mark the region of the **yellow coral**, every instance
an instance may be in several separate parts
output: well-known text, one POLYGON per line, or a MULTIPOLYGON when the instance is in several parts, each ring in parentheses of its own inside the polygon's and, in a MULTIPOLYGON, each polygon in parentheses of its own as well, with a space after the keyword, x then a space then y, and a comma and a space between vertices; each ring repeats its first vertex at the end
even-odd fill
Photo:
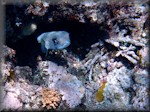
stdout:
POLYGON ((16 76, 13 69, 10 69, 9 74, 7 77, 8 82, 9 81, 14 80, 12 81, 16 81, 16 76))
POLYGON ((102 85, 98 91, 97 90, 96 96, 96 100, 100 102, 102 102, 104 99, 104 94, 103 96, 105 86, 106 84, 106 82, 103 82, 102 85))
POLYGON ((58 92, 58 91, 46 88, 45 88, 43 89, 42 90, 42 101, 43 107, 46 107, 48 109, 53 109, 51 108, 56 109, 57 108, 59 103, 60 103, 61 99, 61 96, 58 92))

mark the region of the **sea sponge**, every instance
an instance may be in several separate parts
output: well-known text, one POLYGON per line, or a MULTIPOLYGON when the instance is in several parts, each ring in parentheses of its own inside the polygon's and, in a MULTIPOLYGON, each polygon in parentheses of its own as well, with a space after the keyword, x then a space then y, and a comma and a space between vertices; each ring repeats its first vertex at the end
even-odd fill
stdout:
POLYGON ((70 40, 69 33, 65 31, 54 31, 50 32, 43 33, 39 36, 37 37, 37 41, 42 44, 41 45, 42 52, 46 53, 48 50, 49 49, 56 50, 60 50, 65 48, 69 46, 70 44, 70 40))

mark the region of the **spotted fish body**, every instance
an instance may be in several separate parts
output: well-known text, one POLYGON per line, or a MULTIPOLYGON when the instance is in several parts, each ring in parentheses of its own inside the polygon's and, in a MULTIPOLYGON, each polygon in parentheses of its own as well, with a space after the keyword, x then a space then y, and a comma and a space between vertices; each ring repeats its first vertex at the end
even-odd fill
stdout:
POLYGON ((44 53, 48 51, 48 49, 56 50, 60 50, 65 48, 69 46, 70 44, 70 40, 69 33, 65 31, 54 31, 50 32, 43 33, 39 36, 37 37, 37 41, 42 44, 41 45, 42 52, 44 52, 44 53))

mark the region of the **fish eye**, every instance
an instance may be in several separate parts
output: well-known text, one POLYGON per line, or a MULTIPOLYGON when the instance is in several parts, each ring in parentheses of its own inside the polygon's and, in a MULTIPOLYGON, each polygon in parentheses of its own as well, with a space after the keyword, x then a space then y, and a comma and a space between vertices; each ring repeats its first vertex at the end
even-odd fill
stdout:
POLYGON ((55 46, 56 44, 57 46, 58 42, 57 38, 53 38, 52 40, 55 46))

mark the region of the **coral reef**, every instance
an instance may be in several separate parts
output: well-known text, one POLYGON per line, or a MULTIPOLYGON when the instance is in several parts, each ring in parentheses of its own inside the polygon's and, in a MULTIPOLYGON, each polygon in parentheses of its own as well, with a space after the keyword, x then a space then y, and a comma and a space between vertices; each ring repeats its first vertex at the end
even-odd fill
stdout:
POLYGON ((6 33, 6 42, 3 47, 2 56, 4 59, 1 64, 2 72, 1 76, 2 76, 0 89, 2 90, 1 100, 0 105, 2 105, 1 110, 31 110, 29 111, 38 110, 78 110, 91 111, 95 110, 106 111, 149 111, 149 78, 148 70, 150 65, 148 54, 149 50, 148 46, 149 42, 149 11, 148 13, 149 4, 148 0, 141 1, 124 1, 108 0, 104 2, 95 0, 86 0, 82 1, 74 0, 49 1, 35 0, 35 2, 24 5, 14 4, 10 5, 6 5, 6 25, 5 29, 6 33), (46 56, 43 52, 47 52, 46 56), (40 47, 41 43, 42 50, 40 47))
POLYGON ((83 97, 85 89, 84 88, 81 81, 78 80, 77 77, 72 75, 68 73, 67 72, 62 66, 59 66, 54 63, 49 61, 50 62, 45 61, 47 62, 40 62, 40 65, 43 65, 39 68, 42 68, 43 71, 45 71, 45 73, 41 71, 40 72, 40 73, 44 73, 43 75, 44 77, 44 74, 50 75, 48 76, 48 80, 45 82, 49 83, 47 84, 49 88, 53 89, 57 89, 63 96, 62 95, 62 100, 66 101, 66 102, 69 106, 69 108, 73 108, 81 103, 81 100, 83 97))
POLYGON ((146 107, 148 107, 149 109, 148 104, 149 106, 149 102, 148 98, 149 100, 149 95, 148 95, 149 93, 148 94, 149 89, 148 82, 149 84, 149 78, 148 71, 140 69, 136 71, 133 76, 135 83, 133 86, 134 91, 136 91, 136 95, 132 97, 134 98, 132 100, 134 110, 135 109, 140 108, 141 110, 145 110, 146 107), (143 96, 145 97, 142 97, 143 96))
MULTIPOLYGON (((4 45, 3 47, 3 51, 2 54, 3 52, 2 56, 5 57, 13 58, 14 57, 16 53, 15 50, 12 49, 4 45)), ((1 58, 2 58, 2 57, 1 56, 1 58)))
POLYGON ((57 107, 59 102, 61 101, 61 97, 60 93, 54 90, 47 88, 43 88, 37 85, 31 84, 27 77, 32 77, 27 75, 32 75, 32 73, 30 74, 29 72, 30 68, 26 67, 20 67, 22 68, 17 67, 13 68, 15 69, 16 80, 15 81, 11 80, 10 82, 6 82, 5 84, 6 85, 1 88, 3 89, 1 89, 4 94, 3 97, 4 95, 3 99, 1 103, 2 108, 1 109, 7 110, 11 109, 12 110, 37 110, 42 109, 46 106, 47 109, 55 108, 57 107), (11 104, 8 104, 9 103, 11 104))
POLYGON ((44 13, 46 13, 49 6, 49 3, 45 2, 44 2, 41 0, 36 0, 34 4, 29 6, 26 10, 26 13, 30 13, 28 14, 32 13, 33 15, 42 16, 46 14, 44 13))

